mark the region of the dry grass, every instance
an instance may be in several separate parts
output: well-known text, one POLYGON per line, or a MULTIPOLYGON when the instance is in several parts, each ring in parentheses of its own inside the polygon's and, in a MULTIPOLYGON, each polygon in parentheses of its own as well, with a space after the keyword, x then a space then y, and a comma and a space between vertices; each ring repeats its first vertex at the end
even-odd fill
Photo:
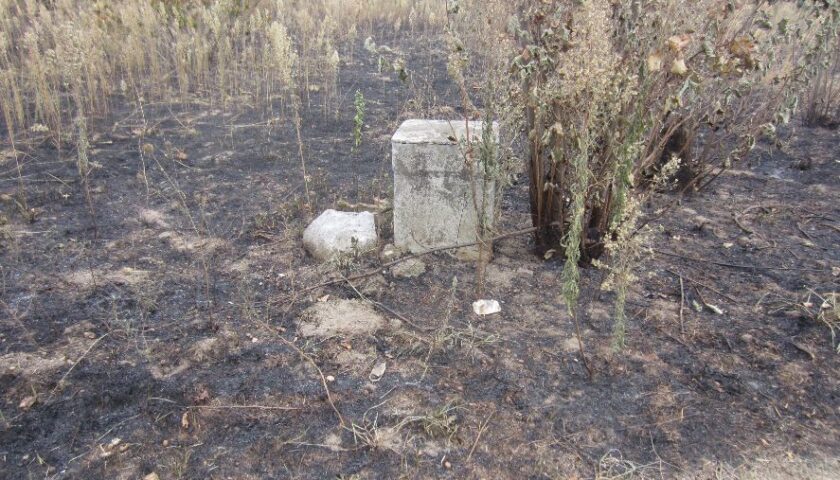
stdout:
POLYGON ((635 280, 631 271, 642 257, 646 219, 641 218, 640 205, 649 201, 665 180, 678 180, 672 187, 681 193, 701 189, 746 156, 763 136, 775 140, 777 127, 790 123, 809 81, 817 75, 816 54, 835 41, 840 21, 840 7, 819 2, 728 2, 723 0, 638 2, 633 0, 579 2, 548 0, 541 2, 461 2, 449 11, 450 74, 462 90, 464 112, 470 112, 472 86, 481 93, 485 109, 502 119, 508 140, 501 143, 520 146, 528 169, 531 211, 538 253, 564 256, 563 294, 572 314, 580 293, 578 264, 589 264, 607 254, 600 266, 609 270, 609 284, 616 293, 616 346, 623 344, 624 302, 627 286, 635 280), (487 30, 505 32, 494 38, 487 30))
POLYGON ((339 52, 340 46, 353 44, 359 36, 382 23, 395 29, 435 28, 444 18, 441 6, 431 1, 371 0, 352 2, 334 0, 298 1, 230 0, 199 2, 144 0, 140 1, 86 2, 58 0, 48 5, 34 0, 0 0, 0 78, 3 119, 11 140, 31 130, 48 133, 57 146, 67 139, 74 118, 105 113, 114 101, 181 102, 200 100, 224 107, 234 104, 261 106, 269 119, 284 112, 294 96, 299 95, 308 106, 309 92, 319 90, 325 92, 324 113, 334 112, 338 105, 337 77, 344 55, 352 54, 352 50, 339 52))
POLYGON ((829 128, 837 128, 840 123, 840 36, 834 43, 827 46, 826 50, 821 53, 815 76, 804 99, 804 119, 806 124, 810 126, 819 126, 829 128))
POLYGON ((446 14, 442 4, 431 0, 367 0, 363 1, 319 0, 304 2, 289 0, 221 0, 198 2, 175 0, 57 1, 0 0, 0 118, 15 166, 18 183, 14 199, 24 217, 34 222, 37 213, 29 207, 26 177, 18 145, 49 140, 60 152, 75 150, 81 190, 87 200, 91 223, 95 232, 97 214, 89 188, 88 138, 97 134, 92 119, 106 118, 114 107, 132 106, 143 120, 138 142, 141 178, 149 195, 148 168, 161 167, 152 145, 145 142, 146 135, 153 132, 156 119, 145 117, 149 105, 202 105, 213 109, 238 110, 247 108, 258 111, 267 127, 288 121, 295 126, 308 212, 312 207, 311 176, 307 171, 301 121, 304 109, 313 109, 312 92, 320 92, 319 107, 324 116, 337 116, 343 104, 338 85, 340 68, 353 60, 355 42, 373 31, 433 31, 441 26, 446 14))

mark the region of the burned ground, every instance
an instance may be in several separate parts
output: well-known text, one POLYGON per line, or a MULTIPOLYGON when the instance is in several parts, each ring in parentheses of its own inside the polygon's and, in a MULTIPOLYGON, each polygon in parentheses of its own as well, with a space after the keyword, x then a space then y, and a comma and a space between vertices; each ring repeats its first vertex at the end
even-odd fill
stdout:
MULTIPOLYGON (((502 301, 502 314, 476 318, 470 307, 475 288, 473 267, 443 255, 424 258, 428 271, 417 278, 397 278, 387 271, 356 282, 306 290, 338 274, 307 257, 299 241, 308 217, 339 202, 370 203, 390 197, 390 135, 401 120, 419 115, 458 118, 454 93, 441 62, 415 43, 408 63, 426 80, 407 87, 391 75, 378 73, 375 60, 362 56, 342 69, 343 104, 336 117, 320 113, 317 91, 302 126, 313 207, 309 212, 294 129, 288 121, 266 123, 252 108, 209 105, 146 105, 142 111, 116 99, 110 117, 99 119, 91 145, 90 204, 77 179, 74 152, 36 141, 20 147, 28 205, 36 214, 32 224, 9 196, 3 197, 0 254, 0 478, 140 478, 153 472, 162 478, 667 478, 832 478, 840 468, 840 355, 821 309, 840 282, 840 199, 837 131, 797 128, 783 151, 764 145, 707 189, 680 200, 652 225, 649 254, 628 299, 627 347, 617 354, 610 348, 613 296, 597 289, 604 276, 597 269, 586 270, 580 316, 585 354, 595 374, 588 378, 566 306, 560 301, 559 261, 535 258, 530 237, 501 240, 488 271, 487 297, 502 301), (374 333, 305 338, 298 334, 304 310, 315 304, 362 297, 376 304, 384 320, 374 333), (369 106, 362 148, 352 152, 352 93, 362 91, 369 106), (370 374, 385 361, 383 375, 370 374)), ((505 198, 501 232, 528 227, 527 186, 514 184, 505 198)), ((19 183, 12 159, 0 157, 0 192, 12 194, 19 183)), ((373 255, 343 268, 345 272, 378 267, 373 255)), ((387 242, 388 218, 382 213, 379 224, 387 242)))

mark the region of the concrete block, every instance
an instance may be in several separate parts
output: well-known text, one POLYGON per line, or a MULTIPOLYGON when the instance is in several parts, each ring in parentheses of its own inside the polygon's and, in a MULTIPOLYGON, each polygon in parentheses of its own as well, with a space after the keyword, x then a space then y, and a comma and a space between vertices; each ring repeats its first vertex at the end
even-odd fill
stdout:
POLYGON ((327 209, 305 229, 303 236, 303 243, 308 252, 318 260, 323 262, 340 260, 343 256, 361 254, 375 249, 378 241, 375 225, 374 215, 369 212, 343 212, 327 209))
MULTIPOLYGON (((486 219, 492 219, 495 185, 491 179, 485 191, 481 165, 470 168, 466 165, 463 153, 467 129, 464 121, 426 120, 406 120, 392 137, 392 162, 394 173, 394 246, 418 253, 434 248, 477 241, 478 214, 473 197, 474 187, 479 210, 484 201, 486 219)), ((470 121, 469 126, 469 138, 471 142, 481 141, 482 135, 482 121, 470 121)), ((455 252, 458 257, 467 259, 476 258, 479 247, 468 247, 455 252)), ((494 123, 494 141, 498 142, 498 125, 494 123)), ((478 159, 478 148, 474 156, 478 159)))

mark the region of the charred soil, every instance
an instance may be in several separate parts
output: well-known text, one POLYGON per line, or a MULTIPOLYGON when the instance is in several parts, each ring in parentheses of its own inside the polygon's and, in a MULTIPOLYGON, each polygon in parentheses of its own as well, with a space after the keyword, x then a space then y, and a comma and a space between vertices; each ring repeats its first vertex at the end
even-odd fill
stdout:
MULTIPOLYGON (((36 138, 19 148, 31 224, 11 197, 20 183, 7 149, 0 161, 0 193, 5 193, 0 234, 0 478, 141 478, 154 472, 161 478, 628 478, 829 478, 840 469, 840 355, 822 307, 840 288, 840 191, 837 130, 797 128, 784 150, 760 144, 750 157, 703 191, 683 198, 656 222, 649 255, 628 300, 627 348, 617 353, 611 350, 612 297, 598 288, 604 277, 597 269, 586 269, 581 312, 585 353, 596 374, 589 380, 559 288, 560 262, 533 256, 533 240, 522 235, 499 242, 488 270, 486 297, 502 301, 501 314, 474 316, 474 267, 441 254, 423 259, 429 268, 417 278, 399 278, 386 271, 352 283, 304 291, 338 275, 335 268, 316 264, 301 247, 302 230, 315 213, 342 203, 373 203, 390 197, 390 136, 402 119, 420 116, 459 119, 457 94, 430 42, 405 46, 416 81, 403 84, 393 75, 378 73, 375 59, 361 55, 341 69, 342 108, 323 114, 317 92, 310 92, 302 131, 312 209, 308 208, 294 127, 288 120, 267 122, 252 108, 203 104, 138 106, 116 98, 110 117, 97 119, 91 144, 90 205, 78 180, 73 148, 57 149, 36 138), (384 319, 377 331, 350 336, 301 337, 301 313, 316 303, 361 297, 372 303, 384 319), (353 93, 361 90, 368 104, 362 146, 353 150, 353 93)), ((506 194, 500 232, 530 227, 527 185, 515 185, 506 194)), ((378 267, 371 255, 343 268, 344 275, 378 267)), ((377 216, 385 242, 389 238, 387 212, 377 216)))

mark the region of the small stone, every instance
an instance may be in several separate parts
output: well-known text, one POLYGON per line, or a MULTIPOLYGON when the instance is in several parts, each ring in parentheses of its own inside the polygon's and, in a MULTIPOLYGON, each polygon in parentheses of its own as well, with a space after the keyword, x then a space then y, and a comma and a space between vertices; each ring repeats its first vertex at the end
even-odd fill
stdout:
POLYGON ((426 264, 418 259, 410 259, 399 263, 391 268, 391 272, 393 276, 401 278, 416 278, 426 272, 426 264))
POLYGON ((403 252, 392 244, 386 244, 380 253, 380 260, 385 263, 392 261, 401 256, 403 252))
POLYGON ((472 304, 473 310, 477 315, 489 315, 495 313, 499 313, 501 309, 499 302, 495 300, 487 300, 483 299, 477 301, 472 304))
POLYGON ((715 305, 706 303, 706 306, 717 315, 723 315, 724 311, 719 307, 715 305))
POLYGON ((445 461, 443 465, 446 469, 451 469, 452 467, 452 466, 451 462, 447 461, 445 461))
POLYGON ((387 367, 387 363, 385 361, 381 361, 374 366, 369 375, 369 380, 374 383, 378 382, 382 378, 385 373, 387 367))
POLYGON ((742 248, 747 249, 754 247, 754 243, 749 237, 745 236, 739 236, 736 240, 737 244, 742 247, 742 248))
POLYGON ((35 404, 37 400, 37 396, 33 395, 25 397, 20 403, 18 407, 22 410, 29 410, 35 404))
POLYGON ((378 239, 375 226, 374 214, 368 212, 343 212, 327 209, 305 229, 303 236, 303 245, 313 257, 322 262, 336 261, 348 256, 357 256, 375 249, 378 239))
POLYGON ((335 381, 335 377, 331 375, 328 375, 325 377, 326 381, 331 383, 335 381))

